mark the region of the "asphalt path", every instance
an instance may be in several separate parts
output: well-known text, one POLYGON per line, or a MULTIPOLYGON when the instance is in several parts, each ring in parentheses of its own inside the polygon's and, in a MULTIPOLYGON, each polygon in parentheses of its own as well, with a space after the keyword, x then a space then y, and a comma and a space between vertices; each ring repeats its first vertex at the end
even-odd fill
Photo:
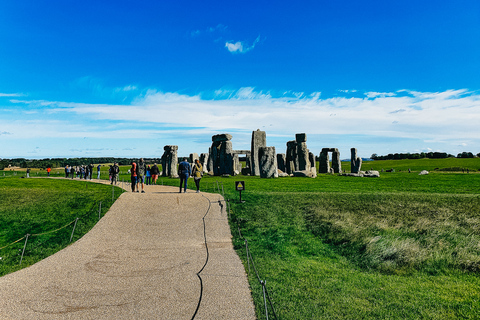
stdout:
POLYGON ((233 248, 225 207, 219 204, 224 200, 220 195, 194 192, 178 193, 178 187, 156 186, 145 186, 146 193, 127 192, 121 195, 105 215, 90 232, 73 244, 53 255, 29 267, 0 278, 0 319, 255 319, 255 312, 244 267, 233 248))

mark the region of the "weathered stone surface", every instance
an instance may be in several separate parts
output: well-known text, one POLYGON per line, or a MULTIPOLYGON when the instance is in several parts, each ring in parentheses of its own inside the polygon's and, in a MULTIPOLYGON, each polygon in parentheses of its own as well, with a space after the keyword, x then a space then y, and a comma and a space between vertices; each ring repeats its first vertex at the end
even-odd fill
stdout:
POLYGON ((177 166, 178 162, 178 158, 177 154, 178 146, 174 145, 166 145, 168 146, 164 146, 164 153, 162 156, 162 168, 163 166, 162 176, 167 177, 174 177, 174 178, 178 177, 177 166))
POLYGON ((296 140, 294 140, 298 143, 306 142, 307 140, 306 133, 297 133, 296 136, 296 140))
POLYGON ((337 148, 323 148, 320 154, 319 159, 319 173, 341 173, 341 166, 340 153, 337 148), (330 168, 329 159, 329 155, 330 151, 332 154, 332 168, 330 168))
POLYGON ((302 170, 310 171, 311 166, 310 164, 309 155, 309 151, 307 147, 306 142, 297 142, 297 148, 298 166, 297 171, 304 171, 302 170))
POLYGON ((312 169, 316 172, 316 162, 314 154, 311 152, 309 152, 309 158, 310 164, 312 169))
POLYGON ((276 156, 275 147, 260 147, 258 150, 258 155, 260 171, 260 178, 277 178, 278 176, 277 161, 276 156))
POLYGON ((357 156, 357 149, 355 148, 351 148, 351 173, 356 173, 360 172, 362 163, 362 159, 361 158, 357 156))
POLYGON ((202 153, 200 154, 200 158, 199 160, 202 165, 204 174, 205 173, 208 172, 208 168, 207 170, 208 164, 209 154, 207 153, 202 153))
POLYGON ((277 154, 277 163, 278 169, 285 173, 286 170, 286 165, 285 167, 286 159, 286 155, 282 153, 278 153, 280 154, 277 154))
POLYGON ((380 175, 379 171, 373 170, 369 170, 367 171, 362 175, 365 177, 380 177, 380 175))
POLYGON ((279 169, 278 170, 278 177, 289 177, 290 175, 286 173, 279 169))
POLYGON ((251 152, 251 175, 254 176, 260 176, 259 157, 259 148, 264 147, 266 147, 266 132, 264 131, 260 131, 260 129, 255 130, 257 131, 252 131, 251 152))
POLYGON ((200 160, 199 157, 197 153, 191 153, 189 156, 189 162, 191 163, 195 163, 196 158, 197 159, 200 160))
POLYGON ((325 147, 320 154, 319 157, 319 173, 324 173, 322 174, 329 173, 330 173, 329 154, 328 151, 325 151, 325 147))
POLYGON ((341 173, 342 170, 341 167, 340 153, 338 150, 332 152, 332 164, 333 172, 336 173, 341 173))
POLYGON ((303 177, 316 178, 316 172, 312 170, 300 170, 302 171, 297 171, 293 172, 293 176, 296 177, 303 177))
POLYGON ((286 158, 285 171, 286 173, 291 174, 298 168, 298 161, 297 154, 296 141, 288 141, 287 144, 286 158))
POLYGON ((212 136, 212 142, 217 142, 228 141, 232 139, 232 135, 228 134, 219 134, 212 136))

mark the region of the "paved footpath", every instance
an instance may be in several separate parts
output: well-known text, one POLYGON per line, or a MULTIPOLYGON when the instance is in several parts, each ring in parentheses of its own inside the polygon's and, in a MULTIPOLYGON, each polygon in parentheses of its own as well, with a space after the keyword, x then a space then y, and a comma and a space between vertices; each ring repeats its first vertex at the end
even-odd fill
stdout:
POLYGON ((226 211, 219 204, 221 196, 214 194, 189 192, 180 194, 177 187, 157 186, 146 186, 146 194, 127 192, 122 194, 106 214, 91 231, 72 245, 32 266, 0 278, 0 319, 193 319, 255 319, 254 308, 243 265, 233 249, 226 211), (207 262, 200 274, 201 282, 197 274, 207 262), (205 221, 205 234, 203 216, 205 221))

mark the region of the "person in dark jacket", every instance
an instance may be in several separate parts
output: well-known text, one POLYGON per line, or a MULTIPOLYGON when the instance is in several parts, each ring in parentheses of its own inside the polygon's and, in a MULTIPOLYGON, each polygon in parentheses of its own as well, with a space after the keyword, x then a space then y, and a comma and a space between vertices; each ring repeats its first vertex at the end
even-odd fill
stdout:
POLYGON ((184 191, 186 194, 187 190, 187 185, 188 179, 191 174, 191 167, 186 158, 185 157, 181 163, 180 161, 178 172, 180 179, 180 194, 182 191, 182 186, 184 183, 184 191))
POLYGON ((160 173, 159 169, 156 163, 155 162, 151 169, 151 173, 153 184, 155 185, 157 180, 160 173))

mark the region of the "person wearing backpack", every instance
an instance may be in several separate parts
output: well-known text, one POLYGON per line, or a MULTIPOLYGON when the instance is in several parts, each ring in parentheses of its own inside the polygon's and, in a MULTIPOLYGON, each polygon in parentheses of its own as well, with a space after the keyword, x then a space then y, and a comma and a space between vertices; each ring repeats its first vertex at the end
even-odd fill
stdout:
POLYGON ((196 192, 199 193, 200 185, 200 181, 203 175, 203 167, 201 163, 200 163, 198 159, 195 159, 195 163, 192 170, 192 173, 196 187, 197 188, 196 192))
POLYGON ((183 192, 182 191, 182 185, 184 185, 184 193, 188 192, 187 191, 187 185, 188 179, 191 174, 191 167, 189 163, 187 162, 187 158, 184 158, 182 162, 180 162, 178 170, 179 178, 180 176, 180 188, 179 193, 183 192))

